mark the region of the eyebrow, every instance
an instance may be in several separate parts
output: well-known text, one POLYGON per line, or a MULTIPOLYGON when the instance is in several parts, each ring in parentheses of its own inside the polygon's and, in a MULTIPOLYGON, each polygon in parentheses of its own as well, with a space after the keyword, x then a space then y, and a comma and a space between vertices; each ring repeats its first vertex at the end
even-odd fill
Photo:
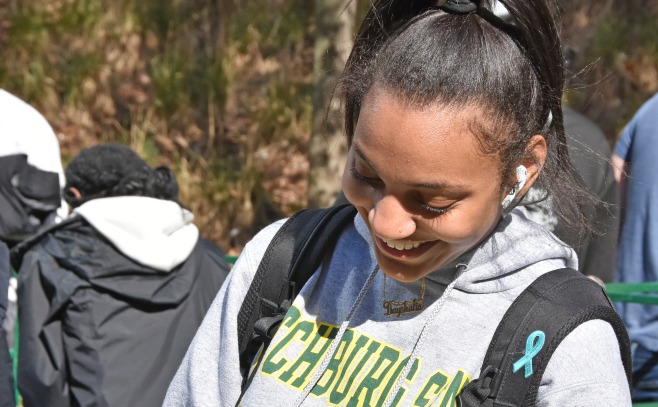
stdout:
POLYGON ((429 189, 435 191, 440 191, 441 193, 456 194, 461 194, 466 193, 468 189, 464 186, 459 184, 453 184, 442 182, 437 182, 435 183, 416 183, 410 184, 411 187, 423 189, 429 189))
POLYGON ((354 150, 357 155, 372 169, 377 173, 376 168, 374 164, 367 158, 363 152, 357 145, 353 145, 354 150))
MULTIPOLYGON (((458 184, 453 184, 445 182, 421 182, 419 183, 412 183, 407 185, 412 187, 424 189, 438 190, 444 192, 448 192, 457 194, 466 192, 468 189, 466 186, 458 184)), ((366 156, 362 150, 356 145, 353 145, 354 150, 355 154, 367 164, 373 171, 377 172, 376 167, 366 156)))

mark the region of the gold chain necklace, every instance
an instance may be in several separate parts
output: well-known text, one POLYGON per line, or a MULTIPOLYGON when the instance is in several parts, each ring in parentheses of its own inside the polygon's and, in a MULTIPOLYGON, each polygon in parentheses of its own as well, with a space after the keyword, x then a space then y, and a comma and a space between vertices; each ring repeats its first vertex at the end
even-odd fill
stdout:
POLYGON ((420 297, 413 298, 409 300, 400 301, 390 300, 386 300, 386 287, 387 275, 384 273, 383 290, 382 299, 385 316, 394 316, 399 317, 403 314, 422 311, 424 307, 424 299, 426 286, 425 277, 422 278, 421 283, 421 292, 420 297))

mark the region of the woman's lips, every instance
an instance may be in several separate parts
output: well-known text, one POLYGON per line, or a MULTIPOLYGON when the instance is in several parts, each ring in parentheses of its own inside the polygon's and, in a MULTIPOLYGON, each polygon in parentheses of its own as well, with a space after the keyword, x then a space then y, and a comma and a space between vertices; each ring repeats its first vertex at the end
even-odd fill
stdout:
POLYGON ((409 260, 416 258, 427 251, 432 245, 427 242, 422 242, 402 240, 384 240, 378 237, 376 237, 377 244, 380 250, 388 256, 396 259, 409 260))

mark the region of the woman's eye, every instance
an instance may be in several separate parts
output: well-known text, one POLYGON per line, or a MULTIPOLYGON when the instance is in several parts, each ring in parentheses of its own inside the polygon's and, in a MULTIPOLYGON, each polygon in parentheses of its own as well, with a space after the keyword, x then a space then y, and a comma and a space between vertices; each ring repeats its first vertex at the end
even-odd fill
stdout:
POLYGON ((364 182, 371 184, 381 182, 381 180, 377 177, 373 177, 367 176, 359 172, 356 168, 357 167, 352 167, 350 170, 351 174, 357 179, 364 182))
POLYGON ((421 203, 421 205, 424 209, 433 214, 439 215, 444 214, 454 207, 454 203, 452 204, 440 207, 429 205, 426 203, 421 203))

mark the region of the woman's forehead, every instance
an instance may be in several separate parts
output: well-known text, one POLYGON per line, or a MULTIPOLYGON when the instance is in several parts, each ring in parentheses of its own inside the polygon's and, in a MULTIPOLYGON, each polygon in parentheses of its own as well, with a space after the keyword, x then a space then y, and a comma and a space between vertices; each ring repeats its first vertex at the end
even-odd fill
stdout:
POLYGON ((481 118, 481 113, 477 107, 466 107, 459 109, 441 104, 430 105, 420 108, 412 106, 390 92, 376 92, 367 96, 354 134, 353 147, 355 154, 378 173, 384 172, 405 174, 404 178, 412 182, 444 182, 445 177, 469 178, 473 176, 482 176, 488 172, 498 173, 499 159, 497 155, 484 154, 479 138, 473 133, 473 121, 481 118))
POLYGON ((485 106, 474 103, 463 105, 450 104, 439 101, 429 104, 418 105, 401 96, 394 91, 379 87, 373 87, 366 95, 363 101, 356 130, 362 137, 371 132, 379 136, 389 135, 391 140, 400 139, 408 140, 412 139, 429 145, 435 142, 449 142, 454 138, 470 138, 475 137, 474 131, 483 127, 487 127, 487 116, 485 106))

